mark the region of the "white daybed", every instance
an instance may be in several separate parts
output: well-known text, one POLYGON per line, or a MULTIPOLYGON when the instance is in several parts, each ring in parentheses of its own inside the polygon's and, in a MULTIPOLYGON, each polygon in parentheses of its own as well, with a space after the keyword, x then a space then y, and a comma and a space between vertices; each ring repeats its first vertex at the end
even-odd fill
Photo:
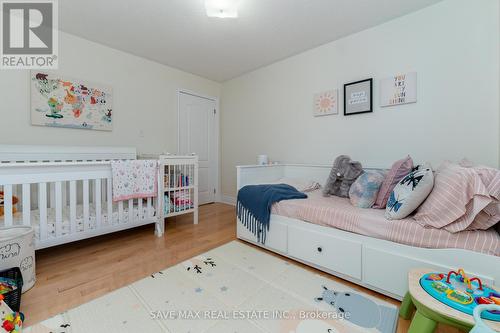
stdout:
MULTIPOLYGON (((237 237, 249 242, 363 286, 397 299, 402 299, 408 289, 407 274, 410 269, 417 267, 430 267, 442 272, 461 267, 491 285, 500 284, 500 257, 462 249, 434 249, 411 246, 349 232, 334 228, 305 222, 298 219, 272 214, 270 222, 270 229, 266 237, 265 245, 257 242, 256 237, 237 219, 237 237)), ((316 181, 324 184, 332 166, 283 164, 267 166, 237 166, 237 190, 246 185, 275 182, 283 178, 291 178, 316 181)))
POLYGON ((163 234, 163 221, 161 217, 161 203, 156 198, 134 199, 112 203, 112 176, 110 160, 137 159, 136 149, 127 147, 87 147, 0 145, 0 191, 4 191, 5 201, 5 215, 0 218, 0 228, 18 225, 32 225, 35 230, 35 248, 40 249, 126 229, 148 224, 155 224, 155 233, 159 236, 163 234), (16 196, 19 201, 13 208, 11 196, 16 196), (18 209, 16 213, 12 212, 14 208, 18 209))

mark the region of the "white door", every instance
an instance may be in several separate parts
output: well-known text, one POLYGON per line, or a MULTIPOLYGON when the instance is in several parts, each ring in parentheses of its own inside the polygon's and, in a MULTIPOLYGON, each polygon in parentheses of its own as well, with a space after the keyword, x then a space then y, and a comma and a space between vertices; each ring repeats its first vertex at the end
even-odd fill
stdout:
POLYGON ((214 100, 198 96, 183 92, 179 92, 179 154, 186 155, 194 153, 198 155, 199 159, 199 204, 203 204, 210 203, 215 201, 216 193, 217 170, 216 169, 217 150, 216 121, 216 103, 214 100))

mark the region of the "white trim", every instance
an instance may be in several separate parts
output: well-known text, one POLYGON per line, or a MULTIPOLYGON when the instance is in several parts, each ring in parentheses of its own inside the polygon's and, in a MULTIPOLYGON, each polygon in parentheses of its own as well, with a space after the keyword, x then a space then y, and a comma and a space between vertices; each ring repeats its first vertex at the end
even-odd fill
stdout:
POLYGON ((221 195, 221 198, 219 202, 234 206, 236 205, 236 198, 231 196, 225 195, 221 195))
POLYGON ((207 99, 215 102, 215 108, 216 110, 214 127, 216 143, 215 148, 215 174, 214 185, 216 189, 215 202, 221 202, 221 188, 220 165, 220 144, 221 146, 220 137, 220 102, 218 97, 210 96, 202 94, 186 89, 178 89, 177 92, 177 154, 181 155, 180 154, 180 94, 182 93, 207 99))
POLYGON ((40 145, 8 145, 0 144, 0 162, 23 161, 51 161, 84 160, 82 161, 95 160, 124 159, 136 159, 137 155, 136 148, 132 147, 108 147, 74 146, 40 145))

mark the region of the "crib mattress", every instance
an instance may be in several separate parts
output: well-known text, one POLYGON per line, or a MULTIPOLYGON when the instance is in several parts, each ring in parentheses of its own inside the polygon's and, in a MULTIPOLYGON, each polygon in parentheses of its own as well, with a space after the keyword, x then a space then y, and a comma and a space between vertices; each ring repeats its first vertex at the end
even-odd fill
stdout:
MULTIPOLYGON (((91 205, 89 207, 89 218, 84 227, 83 209, 83 205, 77 205, 76 210, 76 231, 81 232, 85 230, 89 230, 96 229, 96 213, 95 206, 91 205)), ((56 237, 55 223, 56 217, 55 208, 47 208, 47 237, 56 237)), ((110 221, 106 208, 107 207, 103 207, 101 217, 101 226, 106 226, 119 224, 119 212, 114 210, 110 221)), ((71 229, 70 211, 69 207, 64 207, 62 217, 62 226, 61 231, 63 236, 69 234, 71 229)), ((30 215, 31 225, 34 229, 36 237, 39 240, 40 230, 40 214, 39 210, 32 210, 30 215)), ((23 217, 22 212, 18 212, 13 215, 13 225, 23 225, 23 217)), ((127 223, 129 220, 129 207, 123 207, 123 223, 127 223)), ((140 210, 138 206, 132 206, 134 219, 138 219, 140 210)), ((142 206, 142 217, 147 218, 147 206, 142 206)), ((4 217, 0 217, 0 227, 4 227, 4 217)), ((153 216, 155 215, 155 210, 151 207, 153 216)))

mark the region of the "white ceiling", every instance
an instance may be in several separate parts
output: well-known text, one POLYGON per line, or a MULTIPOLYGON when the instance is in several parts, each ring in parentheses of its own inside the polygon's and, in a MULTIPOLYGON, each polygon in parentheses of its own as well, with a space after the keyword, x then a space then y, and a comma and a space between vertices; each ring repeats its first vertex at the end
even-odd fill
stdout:
POLYGON ((435 3, 440 0, 233 0, 239 2, 239 19, 207 18, 203 0, 61 0, 59 4, 60 27, 63 31, 192 73, 217 81, 224 81, 290 56, 390 20, 435 3))

